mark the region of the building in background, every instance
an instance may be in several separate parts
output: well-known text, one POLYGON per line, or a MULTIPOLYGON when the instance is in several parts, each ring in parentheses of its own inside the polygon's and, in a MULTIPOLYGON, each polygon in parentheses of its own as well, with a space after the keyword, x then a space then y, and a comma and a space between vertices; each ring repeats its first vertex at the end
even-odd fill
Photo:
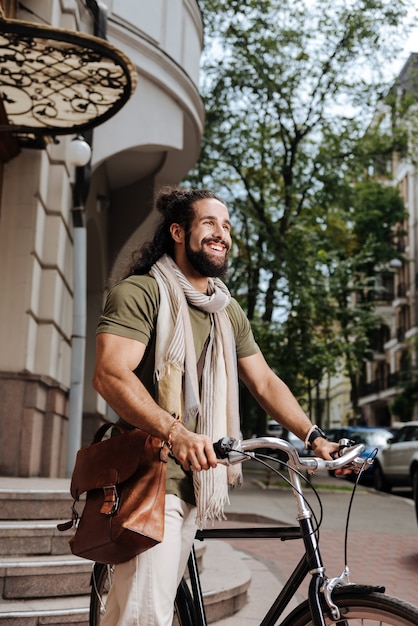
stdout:
POLYGON ((413 372, 417 367, 416 358, 418 325, 417 308, 418 264, 417 258, 418 240, 418 181, 416 164, 418 128, 418 54, 412 53, 396 80, 392 90, 395 97, 391 105, 383 108, 380 123, 392 128, 403 126, 409 141, 405 154, 395 153, 392 159, 386 163, 386 172, 376 171, 376 175, 386 176, 390 184, 396 185, 404 202, 407 215, 404 223, 397 226, 395 258, 378 274, 375 293, 376 309, 381 318, 380 332, 376 336, 373 361, 368 362, 363 373, 360 404, 365 421, 370 425, 389 426, 400 419, 412 419, 414 410, 412 399, 404 389, 409 386, 413 392, 413 372), (398 405, 395 412, 394 400, 398 405), (406 407, 400 408, 404 401, 406 407))
MULTIPOLYGON (((0 87, 4 104, 0 145, 0 265, 3 279, 0 306, 0 474, 10 476, 65 476, 67 469, 69 394, 74 375, 73 368, 74 322, 78 314, 73 308, 77 280, 77 227, 81 226, 86 235, 85 252, 87 256, 85 357, 80 385, 83 391, 82 406, 83 444, 88 440, 108 408, 91 386, 95 346, 95 329, 109 277, 116 277, 134 249, 147 238, 155 222, 152 206, 153 193, 163 185, 180 183, 198 159, 204 124, 204 111, 198 88, 199 66, 203 37, 202 17, 196 0, 108 0, 99 3, 94 0, 1 0, 5 15, 47 29, 61 28, 104 38, 129 58, 138 74, 136 88, 118 112, 85 133, 93 149, 89 166, 75 168, 67 163, 66 152, 72 136, 57 134, 58 143, 30 141, 25 133, 7 132, 7 99, 0 87)), ((97 66, 97 84, 106 84, 106 74, 97 66)), ((7 55, 4 41, 0 40, 3 68, 7 55)))
POLYGON ((390 105, 382 103, 377 114, 380 123, 385 130, 402 126, 408 138, 408 146, 404 154, 396 153, 387 161, 378 163, 372 174, 388 184, 397 186, 404 202, 407 215, 405 222, 396 226, 396 247, 393 260, 377 272, 374 293, 376 311, 382 324, 374 336, 373 359, 367 362, 359 376, 359 401, 360 415, 353 415, 350 398, 350 383, 342 373, 321 384, 321 397, 324 401, 323 426, 328 427, 352 424, 375 426, 391 426, 396 422, 416 419, 418 407, 418 364, 417 360, 418 344, 417 288, 418 284, 418 175, 416 161, 418 150, 418 54, 412 53, 396 80, 391 93, 396 95, 390 105))

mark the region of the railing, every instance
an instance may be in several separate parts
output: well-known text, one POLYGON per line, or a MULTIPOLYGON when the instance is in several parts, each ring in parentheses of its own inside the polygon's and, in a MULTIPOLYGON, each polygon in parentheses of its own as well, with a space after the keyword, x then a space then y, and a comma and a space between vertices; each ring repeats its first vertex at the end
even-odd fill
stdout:
POLYGON ((407 291, 406 284, 402 282, 403 283, 399 283, 397 287, 397 297, 400 298, 405 298, 407 294, 407 291))
POLYGON ((359 391, 361 396, 365 396, 375 394, 381 391, 392 388, 392 387, 396 387, 400 379, 400 375, 399 371, 394 373, 391 373, 386 376, 374 380, 366 383, 361 383, 359 391))

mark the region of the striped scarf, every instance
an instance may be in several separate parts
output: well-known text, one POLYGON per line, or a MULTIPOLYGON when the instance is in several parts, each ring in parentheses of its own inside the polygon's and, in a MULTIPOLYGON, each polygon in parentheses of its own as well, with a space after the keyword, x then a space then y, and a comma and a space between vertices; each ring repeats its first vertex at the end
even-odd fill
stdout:
MULTIPOLYGON (((160 293, 160 304, 156 329, 155 376, 158 383, 158 404, 175 416, 183 416, 186 427, 191 419, 197 421, 196 432, 210 436, 213 442, 224 436, 230 436, 239 439, 238 382, 235 343, 231 325, 225 310, 230 300, 229 291, 221 280, 209 278, 208 295, 197 292, 170 257, 164 254, 151 268, 150 273, 157 281, 160 293), (187 303, 209 313, 211 321, 211 328, 201 380, 201 392, 199 398, 199 384, 196 365, 197 360, 187 303)), ((228 485, 239 485, 242 481, 241 465, 227 467, 219 465, 206 471, 192 473, 197 507, 197 524, 201 529, 209 520, 224 519, 224 505, 229 502, 228 485)))

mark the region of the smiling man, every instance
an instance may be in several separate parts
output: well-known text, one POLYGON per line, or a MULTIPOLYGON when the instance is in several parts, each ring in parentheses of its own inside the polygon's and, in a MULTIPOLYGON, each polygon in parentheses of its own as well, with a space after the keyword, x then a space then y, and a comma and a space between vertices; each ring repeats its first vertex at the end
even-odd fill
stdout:
MULTIPOLYGON (((194 223, 197 227, 193 229, 193 240, 191 230, 185 235, 185 254, 189 272, 202 279, 202 288, 206 293, 207 285, 204 277, 222 278, 226 276, 228 268, 228 259, 227 255, 231 246, 231 226, 227 209, 219 200, 214 198, 196 203, 194 223), (196 250, 192 249, 194 243, 196 250)), ((181 262, 179 258, 178 263, 181 267, 181 262)))
POLYGON ((218 465, 212 443, 225 435, 239 438, 238 376, 268 414, 314 449, 317 455, 328 459, 339 445, 327 441, 320 430, 313 426, 287 386, 268 366, 254 339, 248 319, 221 279, 226 276, 231 245, 231 228, 228 209, 223 201, 209 190, 163 189, 155 201, 162 218, 153 239, 139 251, 137 259, 126 275, 110 292, 98 326, 96 363, 93 385, 115 411, 127 428, 137 427, 161 439, 169 449, 164 539, 162 543, 128 562, 117 565, 102 624, 106 626, 171 626, 176 589, 184 571, 197 527, 223 517, 223 508, 228 499, 228 486, 240 484, 241 475, 239 467, 218 465))

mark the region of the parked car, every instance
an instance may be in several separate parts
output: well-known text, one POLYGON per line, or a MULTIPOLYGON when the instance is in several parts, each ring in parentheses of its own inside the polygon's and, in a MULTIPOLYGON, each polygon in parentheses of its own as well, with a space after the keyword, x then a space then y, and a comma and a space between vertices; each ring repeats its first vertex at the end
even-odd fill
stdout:
POLYGON ((266 430, 266 436, 276 437, 281 438, 283 433, 283 428, 279 423, 274 420, 268 420, 266 430))
MULTIPOLYGON (((354 426, 350 427, 345 427, 330 429, 325 431, 329 440, 338 442, 340 439, 347 438, 357 443, 361 443, 365 445, 365 449, 362 455, 363 459, 369 457, 377 448, 378 452, 386 448, 393 435, 390 429, 381 427, 361 427, 354 426)), ((361 474, 361 482, 366 483, 372 483, 374 479, 375 466, 375 462, 361 474)))
POLYGON ((413 491, 416 513, 418 522, 418 421, 411 421, 402 426, 394 437, 389 441, 389 445, 380 451, 375 461, 374 482, 375 488, 382 491, 390 491, 392 487, 400 486, 411 487, 413 491))
MULTIPOLYGON (((268 420, 267 425, 266 432, 266 436, 282 438, 286 439, 290 443, 297 449, 299 456, 303 457, 312 455, 312 450, 305 450, 303 442, 295 435, 292 432, 283 430, 283 427, 274 420, 268 420)), ((285 458, 285 455, 282 456, 285 458)))

